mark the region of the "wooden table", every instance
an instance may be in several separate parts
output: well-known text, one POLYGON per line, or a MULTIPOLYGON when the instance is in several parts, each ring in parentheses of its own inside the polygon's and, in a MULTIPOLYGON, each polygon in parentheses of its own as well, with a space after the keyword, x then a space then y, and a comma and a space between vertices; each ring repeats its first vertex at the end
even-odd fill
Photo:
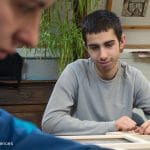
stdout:
MULTIPOLYGON (((34 123, 39 127, 41 127, 41 122, 42 116, 48 101, 51 94, 56 81, 31 81, 25 80, 27 81, 22 81, 18 88, 17 88, 10 86, 5 86, 7 87, 1 86, 0 89, 0 107, 6 110, 16 116, 22 119, 24 119, 30 121, 34 123)), ((6 83, 10 83, 15 85, 15 82, 13 81, 5 81, 6 83)))

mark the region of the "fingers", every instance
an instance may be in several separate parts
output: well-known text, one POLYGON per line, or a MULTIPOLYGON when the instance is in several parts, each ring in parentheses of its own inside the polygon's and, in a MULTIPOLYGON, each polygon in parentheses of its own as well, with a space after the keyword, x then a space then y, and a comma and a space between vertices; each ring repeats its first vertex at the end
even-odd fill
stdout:
POLYGON ((123 116, 117 120, 116 121, 115 123, 117 130, 122 131, 129 131, 137 129, 136 128, 136 122, 132 120, 132 119, 127 116, 123 116))
POLYGON ((126 123, 128 126, 130 131, 131 130, 132 130, 136 128, 136 122, 131 119, 132 118, 127 117, 127 121, 126 123))
POLYGON ((150 120, 148 120, 144 122, 139 128, 138 133, 146 135, 150 135, 150 120))
POLYGON ((137 126, 134 131, 137 133, 139 133, 140 129, 141 128, 137 126))

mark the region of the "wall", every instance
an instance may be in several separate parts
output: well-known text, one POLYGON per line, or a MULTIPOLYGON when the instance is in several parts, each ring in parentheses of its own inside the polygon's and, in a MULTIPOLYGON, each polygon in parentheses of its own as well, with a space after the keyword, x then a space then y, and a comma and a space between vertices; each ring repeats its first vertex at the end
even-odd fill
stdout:
POLYGON ((150 29, 148 30, 144 29, 146 30, 141 30, 143 29, 139 30, 124 30, 124 34, 126 35, 126 44, 129 45, 150 45, 150 29))
POLYGON ((120 59, 121 57, 121 60, 126 62, 130 65, 135 67, 143 72, 143 73, 150 82, 150 57, 146 58, 142 58, 138 57, 139 56, 135 53, 128 52, 128 49, 125 49, 123 53, 122 52, 120 59))

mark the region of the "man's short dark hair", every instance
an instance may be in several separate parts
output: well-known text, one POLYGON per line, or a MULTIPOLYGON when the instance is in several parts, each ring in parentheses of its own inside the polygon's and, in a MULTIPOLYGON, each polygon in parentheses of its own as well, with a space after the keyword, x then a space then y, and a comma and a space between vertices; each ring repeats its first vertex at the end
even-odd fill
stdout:
POLYGON ((118 41, 122 40, 121 39, 122 33, 122 29, 121 25, 120 20, 116 15, 115 13, 105 10, 99 10, 95 11, 91 13, 84 18, 82 22, 82 34, 85 44, 87 44, 86 41, 86 35, 88 34, 95 33, 99 33, 105 31, 105 32, 109 30, 109 29, 113 29, 115 34, 117 37, 118 41))

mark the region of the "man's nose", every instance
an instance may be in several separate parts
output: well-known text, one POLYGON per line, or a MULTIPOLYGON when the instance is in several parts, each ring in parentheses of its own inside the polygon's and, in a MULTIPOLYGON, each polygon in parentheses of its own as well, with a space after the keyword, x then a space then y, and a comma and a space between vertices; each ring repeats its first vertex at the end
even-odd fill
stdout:
POLYGON ((101 48, 99 52, 99 56, 100 60, 102 60, 103 61, 107 59, 107 53, 105 49, 103 48, 101 48))
POLYGON ((18 44, 24 45, 28 47, 35 47, 38 41, 39 31, 39 18, 34 18, 34 20, 32 21, 27 21, 27 23, 19 26, 22 26, 19 28, 21 29, 17 31, 14 38, 15 38, 15 42, 18 44))

